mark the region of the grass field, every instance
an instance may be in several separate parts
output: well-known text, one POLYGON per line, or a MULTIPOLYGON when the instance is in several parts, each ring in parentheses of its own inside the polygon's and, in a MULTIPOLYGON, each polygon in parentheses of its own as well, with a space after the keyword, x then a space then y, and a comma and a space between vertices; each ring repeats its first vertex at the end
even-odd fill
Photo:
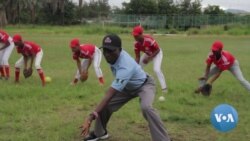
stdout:
MULTIPOLYGON (((42 29, 8 28, 5 30, 12 35, 15 33, 21 33, 24 39, 36 42, 41 45, 44 51, 44 56, 42 66, 46 75, 51 77, 53 81, 43 88, 39 79, 38 74, 34 73, 32 77, 26 80, 21 76, 21 83, 17 85, 13 83, 14 79, 14 63, 20 56, 14 50, 10 59, 11 69, 11 79, 7 81, 0 80, 0 141, 77 141, 81 140, 79 127, 82 123, 85 117, 89 114, 102 98, 104 93, 111 83, 113 78, 110 70, 103 57, 101 66, 107 83, 103 86, 99 86, 92 66, 91 65, 89 80, 84 83, 80 83, 76 86, 69 86, 76 70, 75 62, 72 59, 70 50, 68 46, 71 39, 75 37, 79 37, 83 43, 88 42, 93 43, 100 47, 102 39, 105 34, 89 34, 78 32, 71 32, 70 28, 65 29, 61 28, 57 29, 53 28, 44 30, 42 29)), ((155 36, 164 52, 164 59, 162 64, 162 68, 166 77, 167 83, 170 89, 165 102, 159 102, 155 99, 154 107, 158 110, 173 141, 245 141, 250 140, 250 114, 249 109, 250 95, 229 72, 224 72, 219 80, 215 81, 211 97, 205 97, 192 93, 198 84, 197 78, 201 76, 205 68, 204 62, 213 41, 219 39, 223 41, 225 45, 225 49, 233 53, 239 61, 244 75, 246 79, 250 80, 250 66, 249 62, 250 44, 249 36, 212 36, 214 35, 192 36, 177 35, 175 36, 155 36), (214 107, 222 103, 227 103, 235 107, 238 112, 239 118, 238 126, 232 131, 228 133, 221 133, 214 129, 210 123, 210 113, 214 107)), ((108 141, 150 141, 150 136, 146 121, 142 117, 137 99, 133 100, 112 116, 108 126, 108 130, 111 137, 108 141)), ((128 34, 122 34, 123 48, 133 56, 133 38, 128 34)), ((152 63, 144 69, 156 78, 152 68, 152 63)), ((161 95, 159 83, 157 79, 157 98, 161 95)), ((77 30, 72 27, 72 31, 77 30)))

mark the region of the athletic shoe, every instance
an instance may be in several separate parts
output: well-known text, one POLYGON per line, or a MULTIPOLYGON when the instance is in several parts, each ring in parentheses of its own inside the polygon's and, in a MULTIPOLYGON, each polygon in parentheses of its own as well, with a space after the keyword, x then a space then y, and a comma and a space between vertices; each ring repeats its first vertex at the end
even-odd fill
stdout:
POLYGON ((93 130, 86 139, 85 137, 84 140, 85 141, 94 141, 103 140, 109 138, 109 136, 107 132, 104 133, 104 135, 98 137, 94 134, 93 130))
POLYGON ((168 89, 166 88, 164 89, 162 89, 163 94, 164 93, 168 93, 168 89))

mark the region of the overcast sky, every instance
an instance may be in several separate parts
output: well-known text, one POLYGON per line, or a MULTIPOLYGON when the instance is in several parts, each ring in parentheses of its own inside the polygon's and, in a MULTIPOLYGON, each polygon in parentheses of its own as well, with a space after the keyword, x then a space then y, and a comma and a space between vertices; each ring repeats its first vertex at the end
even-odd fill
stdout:
MULTIPOLYGON (((229 9, 236 9, 245 10, 250 12, 250 0, 202 0, 202 4, 204 8, 205 7, 208 5, 218 5, 223 8, 227 9, 231 8, 229 9)), ((125 1, 127 2, 130 0, 109 0, 109 4, 112 6, 117 6, 121 7, 121 3, 125 1)))

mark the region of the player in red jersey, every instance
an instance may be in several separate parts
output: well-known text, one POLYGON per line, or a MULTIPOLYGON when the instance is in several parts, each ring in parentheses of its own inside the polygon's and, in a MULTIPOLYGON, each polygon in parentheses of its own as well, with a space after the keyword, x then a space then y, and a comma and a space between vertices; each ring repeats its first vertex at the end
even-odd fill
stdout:
POLYGON ((160 83, 161 87, 163 92, 167 92, 168 90, 165 79, 163 72, 162 74, 161 65, 163 57, 163 53, 161 49, 157 43, 154 38, 149 35, 143 34, 143 28, 140 26, 135 26, 133 29, 132 35, 134 36, 135 41, 134 45, 134 49, 136 57, 135 59, 137 63, 138 63, 143 67, 151 61, 152 61, 154 66, 153 67, 156 74, 160 83), (144 52, 143 56, 141 58, 140 53, 140 52, 144 52))
POLYGON ((215 41, 212 45, 211 50, 206 61, 207 66, 206 67, 204 76, 203 76, 200 78, 199 79, 201 83, 199 87, 194 91, 197 93, 199 93, 201 91, 201 87, 206 84, 208 84, 212 85, 212 84, 216 79, 220 77, 221 73, 226 70, 229 70, 240 82, 250 93, 250 83, 244 78, 240 68, 239 63, 231 53, 227 51, 223 50, 223 43, 220 41, 215 41), (211 65, 214 64, 213 66, 211 65))
POLYGON ((14 44, 12 38, 5 32, 1 30, 0 31, 0 42, 2 45, 0 48, 0 75, 1 73, 0 79, 5 78, 7 80, 9 79, 10 75, 10 69, 8 61, 14 47, 14 44))
POLYGON ((73 58, 76 62, 78 69, 74 79, 72 83, 73 85, 76 84, 83 74, 84 75, 88 75, 88 71, 89 67, 93 61, 93 65, 95 70, 96 76, 97 76, 99 80, 99 84, 102 85, 104 84, 104 80, 101 68, 100 67, 101 60, 102 56, 102 53, 99 48, 92 44, 82 44, 80 45, 79 39, 72 39, 70 43, 70 47, 72 51, 73 55, 73 58), (81 58, 82 60, 82 61, 80 60, 81 58))
POLYGON ((17 52, 23 55, 22 56, 16 63, 15 66, 15 82, 19 82, 20 68, 21 67, 24 65, 24 70, 30 70, 32 71, 33 62, 35 63, 35 67, 39 75, 42 82, 42 85, 45 86, 45 76, 40 64, 41 64, 43 53, 42 49, 36 44, 32 42, 27 41, 23 41, 21 36, 17 34, 13 36, 13 40, 17 48, 17 52), (28 66, 28 61, 30 61, 30 63, 28 66))

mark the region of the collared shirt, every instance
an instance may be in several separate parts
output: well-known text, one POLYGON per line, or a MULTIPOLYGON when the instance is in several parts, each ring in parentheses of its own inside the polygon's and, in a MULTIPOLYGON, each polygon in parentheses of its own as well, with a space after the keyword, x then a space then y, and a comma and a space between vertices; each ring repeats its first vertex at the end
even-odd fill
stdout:
POLYGON ((93 58, 93 53, 94 55, 96 46, 91 44, 84 44, 80 45, 80 51, 78 52, 73 53, 73 58, 74 60, 78 60, 80 58, 88 59, 93 58))
POLYGON ((154 38, 149 35, 144 35, 143 34, 144 38, 142 43, 138 41, 136 41, 134 45, 134 50, 137 57, 140 53, 140 51, 144 52, 145 53, 149 56, 156 52, 158 49, 159 51, 159 47, 157 43, 154 38))
POLYGON ((210 53, 208 56, 207 60, 206 61, 207 64, 211 65, 213 62, 220 70, 225 71, 223 70, 228 70, 233 64, 235 60, 234 56, 227 51, 224 51, 224 49, 221 53, 221 58, 218 60, 216 60, 216 56, 211 52, 210 53))
POLYGON ((24 43, 23 47, 17 46, 17 52, 25 55, 30 56, 33 54, 35 54, 35 56, 38 52, 42 51, 41 50, 40 46, 32 42, 26 41, 24 41, 24 43))
POLYGON ((5 32, 1 30, 0 31, 0 42, 7 43, 9 40, 9 35, 5 32))
POLYGON ((126 51, 122 50, 120 53, 120 55, 116 61, 115 63, 116 64, 110 65, 112 72, 115 77, 115 79, 112 83, 111 87, 119 91, 123 91, 124 89, 129 90, 135 90, 141 87, 145 81, 147 76, 143 69, 142 69, 140 65, 138 65, 135 61, 126 51))

